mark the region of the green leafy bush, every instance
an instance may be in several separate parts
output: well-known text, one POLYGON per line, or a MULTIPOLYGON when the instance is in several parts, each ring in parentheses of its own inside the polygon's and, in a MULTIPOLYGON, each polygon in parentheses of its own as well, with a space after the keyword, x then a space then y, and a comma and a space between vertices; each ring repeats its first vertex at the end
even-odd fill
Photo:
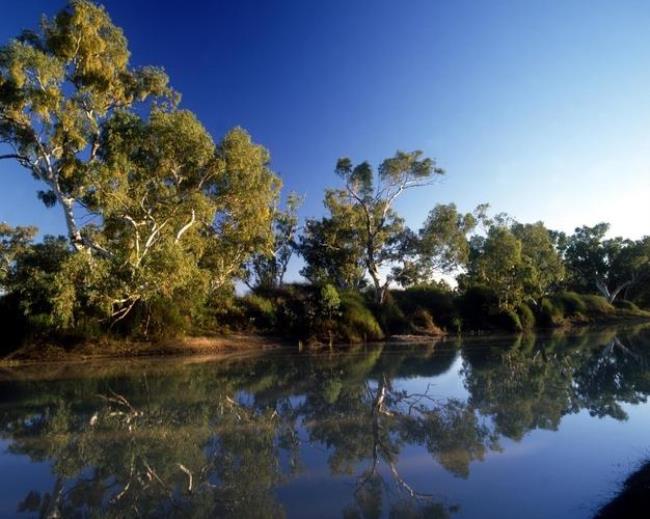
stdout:
POLYGON ((582 298, 587 308, 587 312, 591 314, 609 315, 615 313, 615 309, 613 305, 608 302, 606 298, 596 295, 583 295, 582 298))
POLYGON ((524 329, 518 314, 514 310, 506 309, 501 311, 495 316, 494 323, 501 329, 513 332, 520 332, 524 329))
POLYGON ((564 308, 549 298, 544 298, 540 306, 539 315, 539 323, 543 326, 547 326, 551 327, 556 326, 561 326, 564 322, 564 308))
POLYGON ((624 300, 615 301, 614 306, 616 308, 635 313, 639 313, 643 312, 636 304, 630 301, 624 300))
POLYGON ((519 307, 517 312, 522 329, 526 330, 530 330, 534 328, 536 323, 535 315, 533 311, 528 304, 522 303, 519 307))
POLYGON ((479 285, 475 285, 470 287, 457 299, 456 304, 457 310, 460 315, 462 320, 463 330, 482 330, 491 329, 498 326, 494 319, 498 306, 498 299, 494 291, 487 287, 479 285))
POLYGON ((275 327, 277 320, 274 301, 264 296, 257 294, 247 294, 242 300, 246 315, 250 318, 255 327, 264 331, 269 331, 275 327))
POLYGON ((437 325, 452 329, 458 317, 454 299, 454 293, 438 286, 428 285, 421 285, 402 290, 395 290, 390 293, 404 315, 413 315, 416 311, 421 309, 427 311, 437 325))
POLYGON ((379 305, 374 304, 370 306, 376 316, 381 328, 390 334, 401 334, 407 331, 409 324, 408 320, 404 313, 396 301, 392 291, 386 294, 383 304, 379 305))
POLYGON ((587 305, 581 295, 575 292, 565 291, 557 294, 554 298, 555 304, 559 304, 563 307, 565 316, 575 316, 579 314, 585 314, 587 311, 587 305))
POLYGON ((372 311, 367 307, 363 298, 360 294, 346 292, 341 295, 341 314, 338 326, 338 334, 341 338, 350 342, 357 342, 375 340, 379 340, 383 338, 384 334, 372 311))

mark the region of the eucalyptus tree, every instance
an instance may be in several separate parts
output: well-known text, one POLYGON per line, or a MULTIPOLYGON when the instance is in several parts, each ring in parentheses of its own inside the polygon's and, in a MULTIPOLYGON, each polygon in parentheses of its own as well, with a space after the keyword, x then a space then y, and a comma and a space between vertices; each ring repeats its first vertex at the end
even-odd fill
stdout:
POLYGON ((417 263, 423 271, 426 279, 431 279, 434 273, 444 274, 453 272, 466 266, 469 259, 470 248, 468 239, 468 235, 475 229, 478 223, 477 213, 460 213, 454 204, 437 204, 429 213, 418 234, 419 239, 417 243, 418 259, 417 263))
POLYGON ((27 31, 0 50, 0 140, 14 150, 0 158, 15 160, 45 186, 38 194, 46 205, 62 207, 71 245, 78 253, 65 262, 55 284, 59 291, 53 306, 62 324, 73 324, 75 312, 87 307, 114 322, 125 317, 136 304, 172 300, 200 302, 236 277, 251 254, 270 249, 272 216, 281 183, 269 167, 269 151, 254 143, 245 131, 236 127, 217 144, 191 111, 178 109, 179 96, 168 85, 168 77, 160 68, 130 68, 127 42, 121 30, 113 25, 105 9, 85 0, 74 0, 52 20, 45 19, 39 32, 27 31), (88 217, 89 224, 81 225, 78 214, 88 217))
POLYGON ((515 237, 522 242, 522 264, 521 269, 523 286, 527 299, 535 304, 539 304, 544 296, 548 295, 552 290, 556 289, 564 279, 565 271, 562 259, 554 244, 554 235, 540 222, 532 224, 524 224, 516 223, 512 225, 511 230, 515 237))
POLYGON ((393 157, 384 160, 375 173, 368 162, 363 162, 354 166, 350 158, 342 158, 337 161, 335 172, 344 180, 344 188, 332 191, 329 196, 334 196, 350 206, 350 211, 354 216, 352 220, 363 249, 362 259, 366 270, 373 283, 376 301, 382 303, 390 280, 390 276, 382 283, 380 269, 394 260, 399 254, 400 237, 404 231, 404 223, 393 207, 395 200, 406 191, 412 188, 429 185, 435 177, 445 173, 432 159, 424 157, 421 151, 407 152, 397 151, 393 157))
POLYGON ((600 223, 592 227, 583 226, 576 229, 573 235, 568 237, 566 249, 564 254, 569 276, 569 282, 576 289, 586 291, 596 289, 610 302, 614 302, 624 290, 633 288, 647 278, 650 273, 650 249, 648 238, 639 241, 627 240, 619 237, 610 239, 605 238, 610 226, 606 223, 600 223))
POLYGON ((564 269, 561 256, 555 246, 554 235, 540 222, 533 224, 521 224, 506 215, 502 214, 492 218, 482 217, 483 223, 487 231, 485 235, 474 235, 470 240, 470 250, 467 276, 462 280, 489 287, 495 292, 500 308, 514 310, 524 301, 538 305, 542 298, 558 287, 564 278, 564 269))
POLYGON ((102 128, 119 111, 144 109, 148 101, 173 106, 179 98, 168 85, 168 77, 161 69, 150 67, 134 68, 129 65, 129 53, 123 31, 113 25, 105 9, 86 0, 72 0, 69 5, 52 19, 43 18, 39 31, 26 30, 0 49, 0 142, 11 148, 11 153, 0 154, 0 158, 15 160, 43 185, 38 195, 46 206, 60 205, 71 243, 77 250, 90 249, 105 255, 106 250, 89 236, 85 235, 77 217, 77 211, 85 206, 94 189, 93 175, 99 158, 99 144, 102 128))
POLYGON ((298 217, 297 212, 304 198, 295 193, 290 193, 287 198, 285 210, 275 208, 271 222, 272 243, 269 250, 257 253, 247 262, 244 280, 250 288, 276 288, 282 286, 289 262, 298 245, 298 217))
POLYGON ((470 260, 467 278, 473 283, 490 287, 496 294, 499 307, 503 309, 515 309, 523 300, 525 295, 522 279, 523 265, 522 244, 507 226, 495 225, 490 227, 486 236, 473 236, 471 242, 470 260))
POLYGON ((331 283, 341 289, 361 289, 365 284, 365 276, 364 249, 360 233, 359 213, 339 192, 327 191, 325 197, 324 204, 329 214, 319 219, 307 219, 298 242, 298 249, 306 264, 300 273, 311 282, 320 284, 331 283))
POLYGON ((14 264, 15 258, 18 255, 29 247, 37 231, 35 227, 13 227, 4 222, 0 222, 0 293, 8 288, 5 284, 14 264))

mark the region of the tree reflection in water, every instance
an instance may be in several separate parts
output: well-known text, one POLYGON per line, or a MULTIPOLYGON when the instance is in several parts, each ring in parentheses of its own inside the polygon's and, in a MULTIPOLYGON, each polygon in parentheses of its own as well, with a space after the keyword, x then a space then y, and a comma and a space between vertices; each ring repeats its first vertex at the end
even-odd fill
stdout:
POLYGON ((455 509, 435 488, 420 488, 399 463, 406 446, 423 448, 435 463, 458 478, 468 477, 472 462, 482 460, 490 450, 499 450, 499 437, 521 440, 531 429, 557 429, 563 416, 585 409, 593 415, 627 419, 621 404, 644 402, 650 389, 646 332, 618 334, 608 332, 578 336, 520 337, 513 341, 468 341, 460 350, 466 398, 434 398, 431 382, 418 392, 402 382, 412 376, 432 378, 448 370, 458 354, 455 347, 373 348, 366 352, 335 355, 271 355, 255 359, 162 368, 153 363, 120 372, 71 379, 6 381, 0 385, 2 406, 1 437, 8 441, 10 452, 52 464, 52 487, 35 489, 23 498, 17 509, 46 517, 99 515, 109 517, 169 516, 174 517, 279 517, 286 512, 277 491, 312 469, 304 453, 319 446, 324 447, 331 476, 353 482, 340 510, 345 517, 446 517, 455 509))

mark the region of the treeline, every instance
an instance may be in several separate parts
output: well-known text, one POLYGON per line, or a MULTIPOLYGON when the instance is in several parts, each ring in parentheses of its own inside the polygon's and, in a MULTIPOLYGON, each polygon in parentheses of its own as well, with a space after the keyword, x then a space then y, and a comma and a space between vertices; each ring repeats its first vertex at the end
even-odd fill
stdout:
POLYGON ((47 207, 57 207, 67 228, 67 237, 47 237, 35 243, 36 228, 0 225, 0 314, 7 339, 13 344, 40 336, 83 337, 111 334, 147 337, 241 329, 293 336, 353 340, 380 338, 390 334, 505 328, 514 330, 606 316, 646 316, 637 306, 650 307, 650 240, 606 239, 607 224, 579 228, 570 236, 547 229, 542 223, 521 224, 504 215, 490 216, 487 204, 465 215, 454 204, 434 206, 420 229, 409 229, 394 208, 395 201, 410 190, 431 184, 445 172, 420 152, 398 152, 376 167, 342 158, 335 165, 342 187, 325 191, 323 217, 299 221, 300 196, 290 193, 281 209, 281 181, 269 167, 270 153, 238 127, 216 142, 193 113, 180 107, 180 97, 161 68, 130 66, 127 40, 102 7, 86 0, 74 0, 52 19, 44 19, 39 30, 27 30, 0 49, 0 140, 8 150, 0 158, 17 162, 42 185, 37 195, 47 207), (294 254, 303 257, 305 284, 286 285, 283 278, 294 254), (235 297, 235 285, 242 280, 253 290, 243 298, 235 297))

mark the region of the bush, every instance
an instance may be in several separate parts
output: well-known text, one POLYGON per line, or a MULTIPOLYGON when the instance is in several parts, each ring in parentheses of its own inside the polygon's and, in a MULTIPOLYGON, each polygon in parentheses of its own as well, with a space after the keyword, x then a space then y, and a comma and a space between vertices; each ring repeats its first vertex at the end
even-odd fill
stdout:
POLYGON ((608 302, 606 298, 596 295, 583 295, 582 298, 587 308, 587 312, 591 314, 595 314, 608 315, 614 313, 615 309, 613 305, 608 302))
POLYGON ((428 335, 442 335, 443 331, 435 324, 432 317, 429 312, 423 309, 418 309, 413 315, 410 322, 411 330, 416 333, 428 335))
POLYGON ((563 307, 565 316, 575 316, 579 314, 585 314, 587 311, 587 306, 582 296, 574 292, 567 291, 558 293, 554 298, 555 302, 563 307))
POLYGON ((494 318, 498 310, 498 299, 494 291, 487 287, 476 285, 468 288, 457 300, 456 303, 457 310, 462 320, 462 325, 464 330, 482 330, 494 328, 499 325, 494 322, 494 318))
POLYGON ((265 331, 270 331, 275 327, 277 320, 274 301, 264 296, 256 294, 247 294, 242 300, 246 315, 258 329, 265 331))
POLYGON ((350 342, 358 342, 370 340, 379 340, 383 338, 384 334, 376 318, 366 305, 362 295, 350 292, 346 292, 341 295, 341 314, 337 329, 338 334, 341 338, 350 342))
POLYGON ((519 332, 523 331, 523 327, 518 315, 515 311, 507 309, 509 310, 503 310, 498 313, 494 322, 500 329, 504 329, 508 331, 515 332, 519 332))
POLYGON ((533 311, 528 304, 522 303, 518 309, 518 315, 522 329, 526 330, 530 330, 534 328, 536 323, 535 315, 533 311))
POLYGON ((544 326, 561 326, 564 322, 564 312, 563 307, 549 298, 544 298, 541 304, 539 314, 539 322, 544 326))
POLYGON ((619 309, 628 311, 630 312, 639 313, 643 312, 636 304, 630 301, 624 300, 619 300, 614 302, 614 307, 619 309))
POLYGON ((446 328, 455 328, 454 324, 457 320, 457 311, 455 305, 453 292, 444 289, 438 286, 423 285, 409 288, 405 290, 397 290, 391 291, 391 294, 403 314, 407 315, 413 315, 419 310, 424 310, 428 312, 433 319, 435 323, 446 328))
POLYGON ((392 292, 388 292, 383 303, 384 304, 371 306, 381 327, 386 333, 393 334, 399 334, 404 333, 408 330, 409 322, 402 310, 395 300, 392 292))
POLYGON ((0 297, 0 327, 2 331, 3 340, 0 343, 0 354, 4 355, 13 351, 25 343, 30 337, 31 330, 28 320, 20 309, 19 298, 14 294, 9 294, 0 297))

